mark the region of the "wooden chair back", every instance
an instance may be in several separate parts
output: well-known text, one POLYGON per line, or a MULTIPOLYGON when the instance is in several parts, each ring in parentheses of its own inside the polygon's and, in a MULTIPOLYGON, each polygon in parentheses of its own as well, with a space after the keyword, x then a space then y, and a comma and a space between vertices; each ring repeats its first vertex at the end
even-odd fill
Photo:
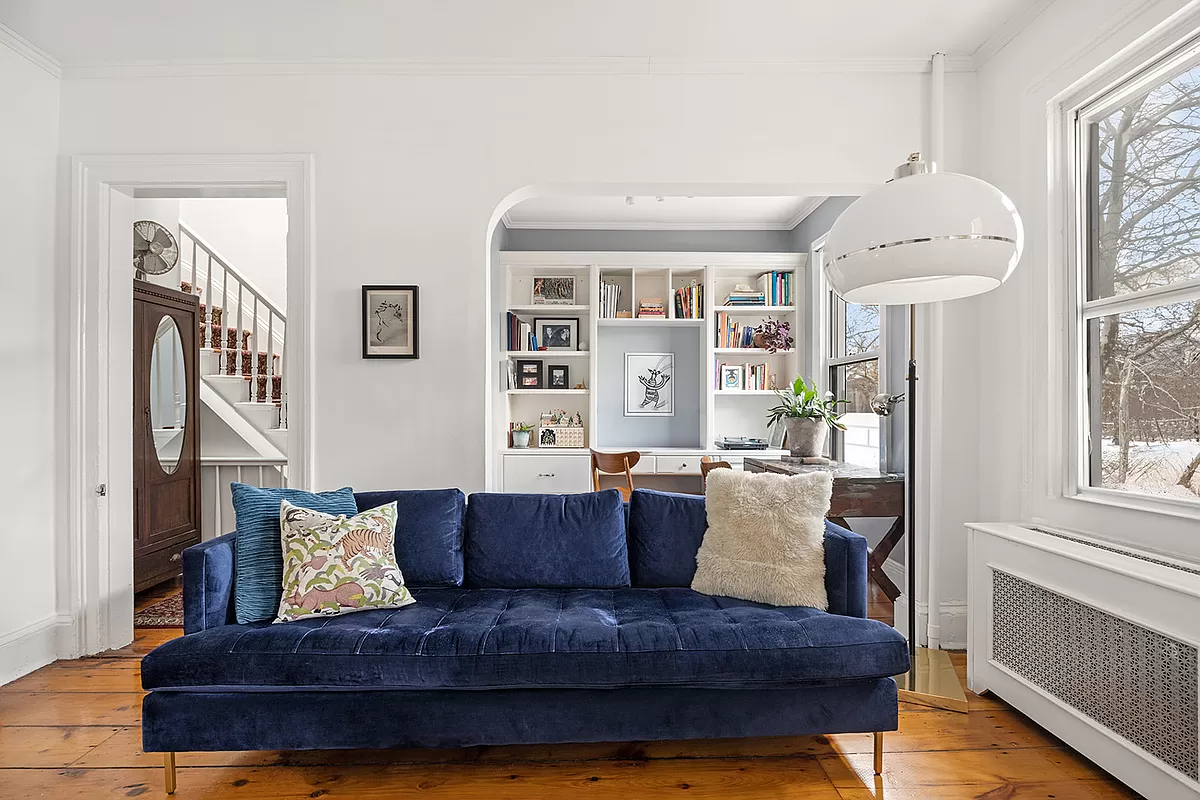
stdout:
POLYGON ((591 462, 594 491, 600 491, 600 474, 614 475, 625 474, 627 486, 617 486, 624 500, 629 501, 633 488, 631 468, 640 461, 640 452, 634 451, 615 453, 600 452, 593 449, 591 453, 591 462))
POLYGON ((707 476, 712 470, 721 468, 732 469, 732 465, 728 462, 724 461, 716 461, 710 456, 702 456, 700 467, 702 478, 706 480, 707 476))

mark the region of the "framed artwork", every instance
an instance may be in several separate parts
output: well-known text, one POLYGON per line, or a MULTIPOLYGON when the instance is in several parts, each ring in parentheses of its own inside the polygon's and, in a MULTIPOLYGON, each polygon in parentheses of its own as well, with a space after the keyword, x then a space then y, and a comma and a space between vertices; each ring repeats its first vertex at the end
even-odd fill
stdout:
POLYGON ((534 323, 534 332, 539 348, 544 347, 548 350, 576 351, 578 341, 578 320, 570 318, 553 319, 535 318, 534 323))
POLYGON ((531 305, 574 305, 576 301, 576 278, 572 276, 534 276, 531 282, 531 305))
POLYGON ((674 416, 674 357, 672 353, 625 353, 625 389, 624 416, 674 416))
POLYGON ((723 391, 737 391, 744 389, 743 380, 743 367, 740 365, 721 365, 720 388, 723 391))
POLYGON ((524 389, 543 389, 543 383, 542 362, 537 360, 516 360, 517 388, 524 389))
POLYGON ((386 358, 419 359, 419 288, 414 285, 362 285, 362 316, 363 358, 386 358))
POLYGON ((548 389, 570 389, 569 374, 569 365, 550 365, 547 370, 547 378, 546 383, 548 389))
POLYGON ((782 420, 770 427, 767 438, 768 446, 773 449, 782 449, 784 445, 786 436, 786 426, 782 420))

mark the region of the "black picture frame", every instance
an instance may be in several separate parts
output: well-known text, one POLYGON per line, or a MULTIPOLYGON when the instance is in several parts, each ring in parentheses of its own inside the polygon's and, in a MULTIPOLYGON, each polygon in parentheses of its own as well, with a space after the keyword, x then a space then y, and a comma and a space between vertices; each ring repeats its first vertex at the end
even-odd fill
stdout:
POLYGON ((547 367, 546 387, 550 389, 570 389, 570 374, 569 365, 551 365, 547 367))
POLYGON ((419 359, 419 287, 415 285, 362 285, 362 359, 419 359), (394 343, 381 341, 389 332, 395 337, 394 343), (402 330, 396 330, 397 325, 402 326, 402 330))
POLYGON ((538 360, 516 360, 516 366, 517 386, 514 388, 523 389, 544 389, 543 379, 542 362, 538 360))
POLYGON ((548 351, 574 351, 578 350, 579 328, 579 320, 575 318, 534 318, 534 332, 540 349, 548 351), (561 339, 551 336, 552 331, 561 333, 561 339))

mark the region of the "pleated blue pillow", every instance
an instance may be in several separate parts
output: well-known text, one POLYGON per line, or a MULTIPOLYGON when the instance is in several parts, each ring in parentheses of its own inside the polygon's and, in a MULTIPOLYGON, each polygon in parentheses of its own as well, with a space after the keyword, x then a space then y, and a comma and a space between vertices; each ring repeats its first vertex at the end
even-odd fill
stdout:
POLYGON ((315 493, 290 488, 261 488, 235 482, 231 484, 232 499, 236 520, 236 549, 234 599, 237 622, 241 624, 274 619, 278 611, 282 590, 283 569, 280 512, 281 502, 285 500, 294 505, 328 514, 352 516, 358 512, 352 489, 348 487, 329 492, 315 493))

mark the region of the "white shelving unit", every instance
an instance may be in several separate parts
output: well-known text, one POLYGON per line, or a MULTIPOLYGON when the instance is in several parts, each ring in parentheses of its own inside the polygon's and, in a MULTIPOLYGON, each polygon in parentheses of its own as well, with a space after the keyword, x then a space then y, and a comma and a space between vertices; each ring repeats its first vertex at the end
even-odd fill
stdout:
MULTIPOLYGON (((499 336, 493 347, 506 387, 493 402, 494 441, 499 442, 499 462, 492 489, 507 491, 589 491, 591 487, 588 447, 610 450, 636 449, 643 453, 639 474, 698 476, 700 457, 710 454, 739 465, 748 451, 717 450, 713 441, 725 436, 767 437, 766 411, 777 399, 771 390, 718 390, 719 364, 766 364, 781 387, 791 382, 802 366, 806 255, 801 254, 580 252, 502 252, 496 277, 504 282, 493 296, 504 300, 499 311, 499 336), (686 425, 671 421, 673 440, 668 444, 631 441, 627 432, 605 429, 605 418, 618 427, 623 386, 598 388, 598 380, 624 381, 614 370, 625 352, 661 352, 663 340, 677 343, 675 400, 678 417, 687 419, 686 425), (578 320, 578 340, 589 344, 586 351, 507 351, 506 311, 531 324, 538 318, 568 318, 578 320), (507 434, 509 423, 521 421, 537 426, 541 413, 553 409, 581 414, 585 427, 585 448, 509 448, 507 434), (771 354, 762 348, 717 348, 717 326, 720 312, 746 326, 769 318, 790 322, 794 347, 771 354), (774 271, 792 274, 790 303, 777 306, 725 306, 722 301, 738 282, 756 286, 758 277, 774 271), (536 359, 542 363, 544 382, 550 365, 568 365, 570 390, 507 388, 507 362, 536 359), (568 305, 532 304, 531 289, 534 276, 575 276, 576 303, 568 305), (636 314, 641 302, 654 297, 663 301, 665 318, 601 317, 601 281, 622 287, 616 310, 636 314), (698 318, 676 318, 674 290, 694 284, 704 290, 698 318), (587 389, 572 388, 582 380, 587 389)), ((758 455, 778 456, 782 451, 757 451, 758 455)), ((655 425, 651 417, 638 425, 655 425)))

